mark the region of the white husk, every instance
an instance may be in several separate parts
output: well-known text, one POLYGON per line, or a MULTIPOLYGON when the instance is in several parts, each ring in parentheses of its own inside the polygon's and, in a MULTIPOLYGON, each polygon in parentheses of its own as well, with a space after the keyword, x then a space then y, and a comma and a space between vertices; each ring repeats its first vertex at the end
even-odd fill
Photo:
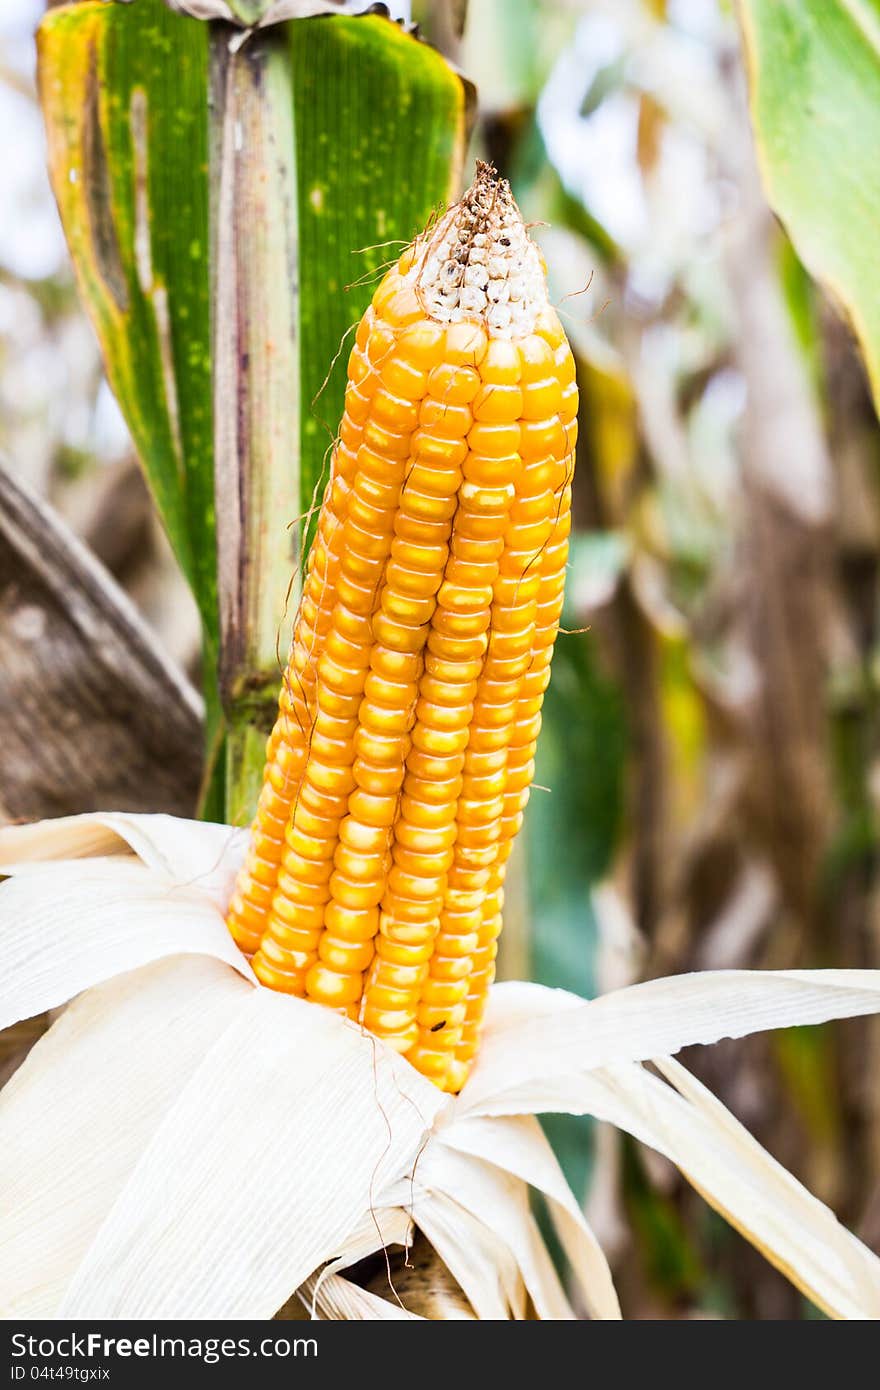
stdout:
POLYGON ((705 1102, 706 1093, 681 1066, 676 1075, 695 1090, 685 1098, 636 1063, 626 1063, 555 1078, 549 1085, 524 1086, 497 1101, 499 1110, 508 1104, 520 1111, 554 1111, 592 1115, 625 1130, 675 1163, 698 1190, 824 1310, 841 1318, 880 1317, 880 1260, 837 1222, 836 1217, 749 1137, 746 1146, 740 1136, 744 1132, 714 1096, 710 1110, 705 1102))
MULTIPOLYGON (((477 1228, 484 1227, 505 1236, 505 1266, 518 1271, 540 1319, 571 1319, 573 1314, 529 1209, 527 1188, 504 1168, 437 1143, 428 1147, 420 1162, 418 1172, 420 1187, 454 1192, 458 1206, 476 1220, 477 1228)), ((472 1275, 471 1252, 466 1248, 461 1252, 464 1277, 472 1275)), ((422 1211, 421 1199, 415 1209, 422 1211)))
POLYGON ((58 1310, 59 1317, 271 1317, 297 1287, 336 1250, 388 1181, 398 1177, 444 1100, 439 1092, 388 1050, 370 1046, 356 1028, 325 1011, 261 988, 250 990, 232 1004, 223 1031, 165 1115, 77 1271, 58 1310), (114 1269, 112 1290, 107 1287, 106 1269, 114 1269))
MULTIPOLYGON (((418 1314, 411 1313, 393 1299, 384 1299, 335 1274, 324 1279, 314 1297, 316 1315, 331 1320, 399 1320, 420 1319, 418 1314)), ((312 1294, 312 1284, 318 1281, 308 1280, 304 1288, 304 1295, 312 1294)))
POLYGON ((31 867, 2 886, 4 966, 0 978, 0 1028, 58 1006, 83 989, 134 968, 168 956, 189 953, 211 956, 248 975, 248 967, 227 934, 225 941, 222 916, 212 902, 189 888, 176 888, 161 881, 141 863, 122 857, 40 865, 36 871, 31 867))
POLYGON ((252 990, 237 974, 215 960, 192 957, 160 962, 102 984, 78 998, 36 1046, 0 1095, 0 1189, 4 1214, 0 1228, 0 1306, 7 1317, 51 1318, 66 1287, 159 1122, 225 1024, 229 1007, 252 990))
POLYGON ((581 1300, 595 1318, 620 1319, 620 1309, 606 1259, 569 1187, 540 1125, 529 1114, 509 1117, 470 1119, 461 1116, 450 1126, 439 1130, 439 1142, 442 1146, 488 1159, 544 1195, 561 1244, 569 1260, 581 1300))
POLYGON ((21 875, 27 866, 61 860, 90 859, 130 852, 170 886, 190 887, 213 902, 223 917, 246 846, 249 832, 216 823, 194 822, 164 814, 147 815, 121 812, 97 812, 22 825, 5 826, 0 834, 0 875, 21 875))
MULTIPOLYGON (((705 1187, 696 1168, 687 1175, 703 1194, 775 1264, 822 1308, 833 1313, 848 1307, 847 1317, 880 1319, 880 1259, 839 1224, 833 1212, 813 1197, 781 1164, 777 1163, 715 1097, 674 1058, 657 1059, 656 1065, 690 1104, 705 1134, 724 1152, 726 1162, 746 1191, 742 1205, 729 1205, 730 1184, 705 1187)), ((685 1168, 689 1161, 676 1142, 677 1162, 685 1168)))
POLYGON ((419 1203, 419 1225, 469 1301, 479 1320, 503 1320, 510 1316, 521 1317, 524 1303, 522 1287, 511 1251, 495 1230, 472 1215, 441 1190, 426 1193, 419 1203))
POLYGON ((572 1316, 527 1204, 528 1185, 544 1192, 576 1277, 573 1292, 596 1318, 620 1316, 608 1266, 531 1113, 549 1110, 588 1113, 618 1125, 675 1162, 700 1191, 822 1307, 839 1318, 880 1318, 880 1262, 749 1136, 717 1101, 668 1055, 691 1043, 880 1010, 880 980, 876 972, 720 972, 650 982, 586 1003, 565 992, 511 984, 493 990, 481 1059, 460 1098, 446 1097, 357 1026, 315 1006, 259 988, 224 931, 222 907, 243 846, 227 829, 151 817, 104 815, 0 832, 0 864, 15 876, 0 886, 0 928, 4 933, 6 1013, 21 1017, 61 1003, 85 987, 0 1094, 0 1190, 13 1196, 0 1225, 0 1306, 5 1317, 267 1318, 300 1286, 311 1292, 317 1317, 405 1317, 399 1305, 346 1282, 339 1271, 375 1250, 406 1243, 413 1223, 423 1230, 482 1318, 522 1317, 529 1303, 546 1319, 572 1316), (669 1081, 640 1065, 653 1057, 669 1081))
POLYGON ((498 1099, 508 1088, 542 1084, 545 1077, 563 1070, 578 1072, 624 1060, 644 1060, 696 1044, 705 1044, 772 1028, 821 1023, 834 1019, 874 1013, 880 1009, 880 972, 866 970, 760 971, 729 970, 686 974, 634 985, 586 1002, 571 994, 530 984, 504 984, 493 992, 486 1040, 467 1090, 467 1110, 472 1113, 509 1113, 508 1108, 498 1109, 498 1099))

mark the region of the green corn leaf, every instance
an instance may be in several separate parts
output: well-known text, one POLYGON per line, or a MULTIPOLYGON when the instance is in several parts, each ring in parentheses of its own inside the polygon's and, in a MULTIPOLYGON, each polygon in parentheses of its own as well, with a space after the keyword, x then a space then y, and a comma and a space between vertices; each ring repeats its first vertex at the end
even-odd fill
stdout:
MULTIPOLYGON (((88 0, 50 11, 40 29, 40 76, 52 180, 83 296, 102 345, 109 379, 120 402, 172 544, 199 604, 204 624, 206 703, 217 710, 217 683, 233 748, 233 818, 247 819, 259 779, 263 739, 277 700, 278 654, 286 645, 290 621, 289 582, 301 559, 299 520, 320 497, 331 442, 341 413, 350 330, 367 305, 382 269, 456 192, 466 143, 466 86, 439 54, 381 15, 320 17, 273 25, 230 47, 231 29, 171 12, 161 0, 109 5, 88 0)), ((219 757, 218 718, 207 721, 212 752, 219 757)))
POLYGON ((50 173, 83 298, 101 341, 109 380, 122 407, 175 553, 192 587, 209 637, 217 640, 209 306, 208 69, 208 30, 200 23, 171 14, 158 0, 129 5, 77 4, 52 11, 39 30, 40 87, 49 140, 50 173))
POLYGON ((880 403, 880 260, 877 255, 880 197, 880 0, 739 0, 750 87, 752 114, 762 175, 771 205, 785 224, 801 260, 843 307, 860 339, 875 397, 880 403))

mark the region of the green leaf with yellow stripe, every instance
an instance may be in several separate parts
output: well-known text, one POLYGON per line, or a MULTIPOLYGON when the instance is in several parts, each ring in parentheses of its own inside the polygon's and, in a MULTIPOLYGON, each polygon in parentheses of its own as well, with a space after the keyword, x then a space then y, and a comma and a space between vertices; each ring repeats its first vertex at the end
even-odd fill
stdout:
POLYGON ((202 613, 210 745, 218 750, 217 688, 244 767, 238 815, 247 816, 261 739, 278 691, 277 651, 287 644, 289 580, 301 556, 299 523, 326 474, 328 449, 342 410, 348 330, 363 312, 382 267, 457 190, 466 140, 467 89, 438 53, 381 15, 319 17, 271 25, 231 45, 234 29, 172 12, 161 0, 106 4, 90 0, 51 10, 39 32, 40 87, 48 134, 50 171, 80 288, 102 346, 108 377, 125 415, 162 519, 202 613))

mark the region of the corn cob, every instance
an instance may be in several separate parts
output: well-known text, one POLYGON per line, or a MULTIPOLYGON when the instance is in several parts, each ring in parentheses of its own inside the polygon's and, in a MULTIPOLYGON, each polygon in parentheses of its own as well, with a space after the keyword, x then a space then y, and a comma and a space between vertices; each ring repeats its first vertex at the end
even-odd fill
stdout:
POLYGON ((460 1090, 475 1055, 501 927, 505 865, 528 798, 541 710, 561 608, 568 539, 577 400, 573 360, 557 316, 547 301, 544 263, 527 234, 509 187, 490 166, 479 164, 472 189, 386 275, 359 325, 349 367, 344 413, 303 592, 248 854, 229 912, 229 927, 262 983, 341 1010, 393 1046, 444 1090, 460 1090))

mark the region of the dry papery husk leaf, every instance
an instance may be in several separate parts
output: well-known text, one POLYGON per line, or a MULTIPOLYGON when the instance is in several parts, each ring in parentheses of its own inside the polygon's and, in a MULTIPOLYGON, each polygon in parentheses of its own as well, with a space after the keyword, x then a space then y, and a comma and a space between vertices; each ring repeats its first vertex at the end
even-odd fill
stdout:
POLYGON ((493 987, 480 1060, 460 1096, 448 1097, 360 1027, 323 1008, 261 988, 225 931, 224 910, 244 848, 242 835, 226 827, 155 817, 105 813, 0 830, 0 927, 9 943, 0 977, 0 1028, 68 1004, 0 1093, 0 1309, 6 1318, 271 1318, 297 1294, 308 1316, 357 1319, 448 1316, 451 1296, 462 1315, 485 1319, 621 1316, 607 1262, 534 1116, 547 1110, 591 1115, 623 1129, 673 1162, 705 1197, 822 1309, 840 1318, 880 1318, 880 1261, 770 1156, 672 1056, 683 1047, 769 1028, 814 1023, 880 1011, 880 971, 723 971, 679 976, 621 989, 592 1001, 527 983, 493 987), (530 1191, 542 1192, 572 1273, 564 1289, 531 1213, 530 1191), (408 1263, 436 1273, 415 1287, 404 1257, 418 1235, 408 1263))

